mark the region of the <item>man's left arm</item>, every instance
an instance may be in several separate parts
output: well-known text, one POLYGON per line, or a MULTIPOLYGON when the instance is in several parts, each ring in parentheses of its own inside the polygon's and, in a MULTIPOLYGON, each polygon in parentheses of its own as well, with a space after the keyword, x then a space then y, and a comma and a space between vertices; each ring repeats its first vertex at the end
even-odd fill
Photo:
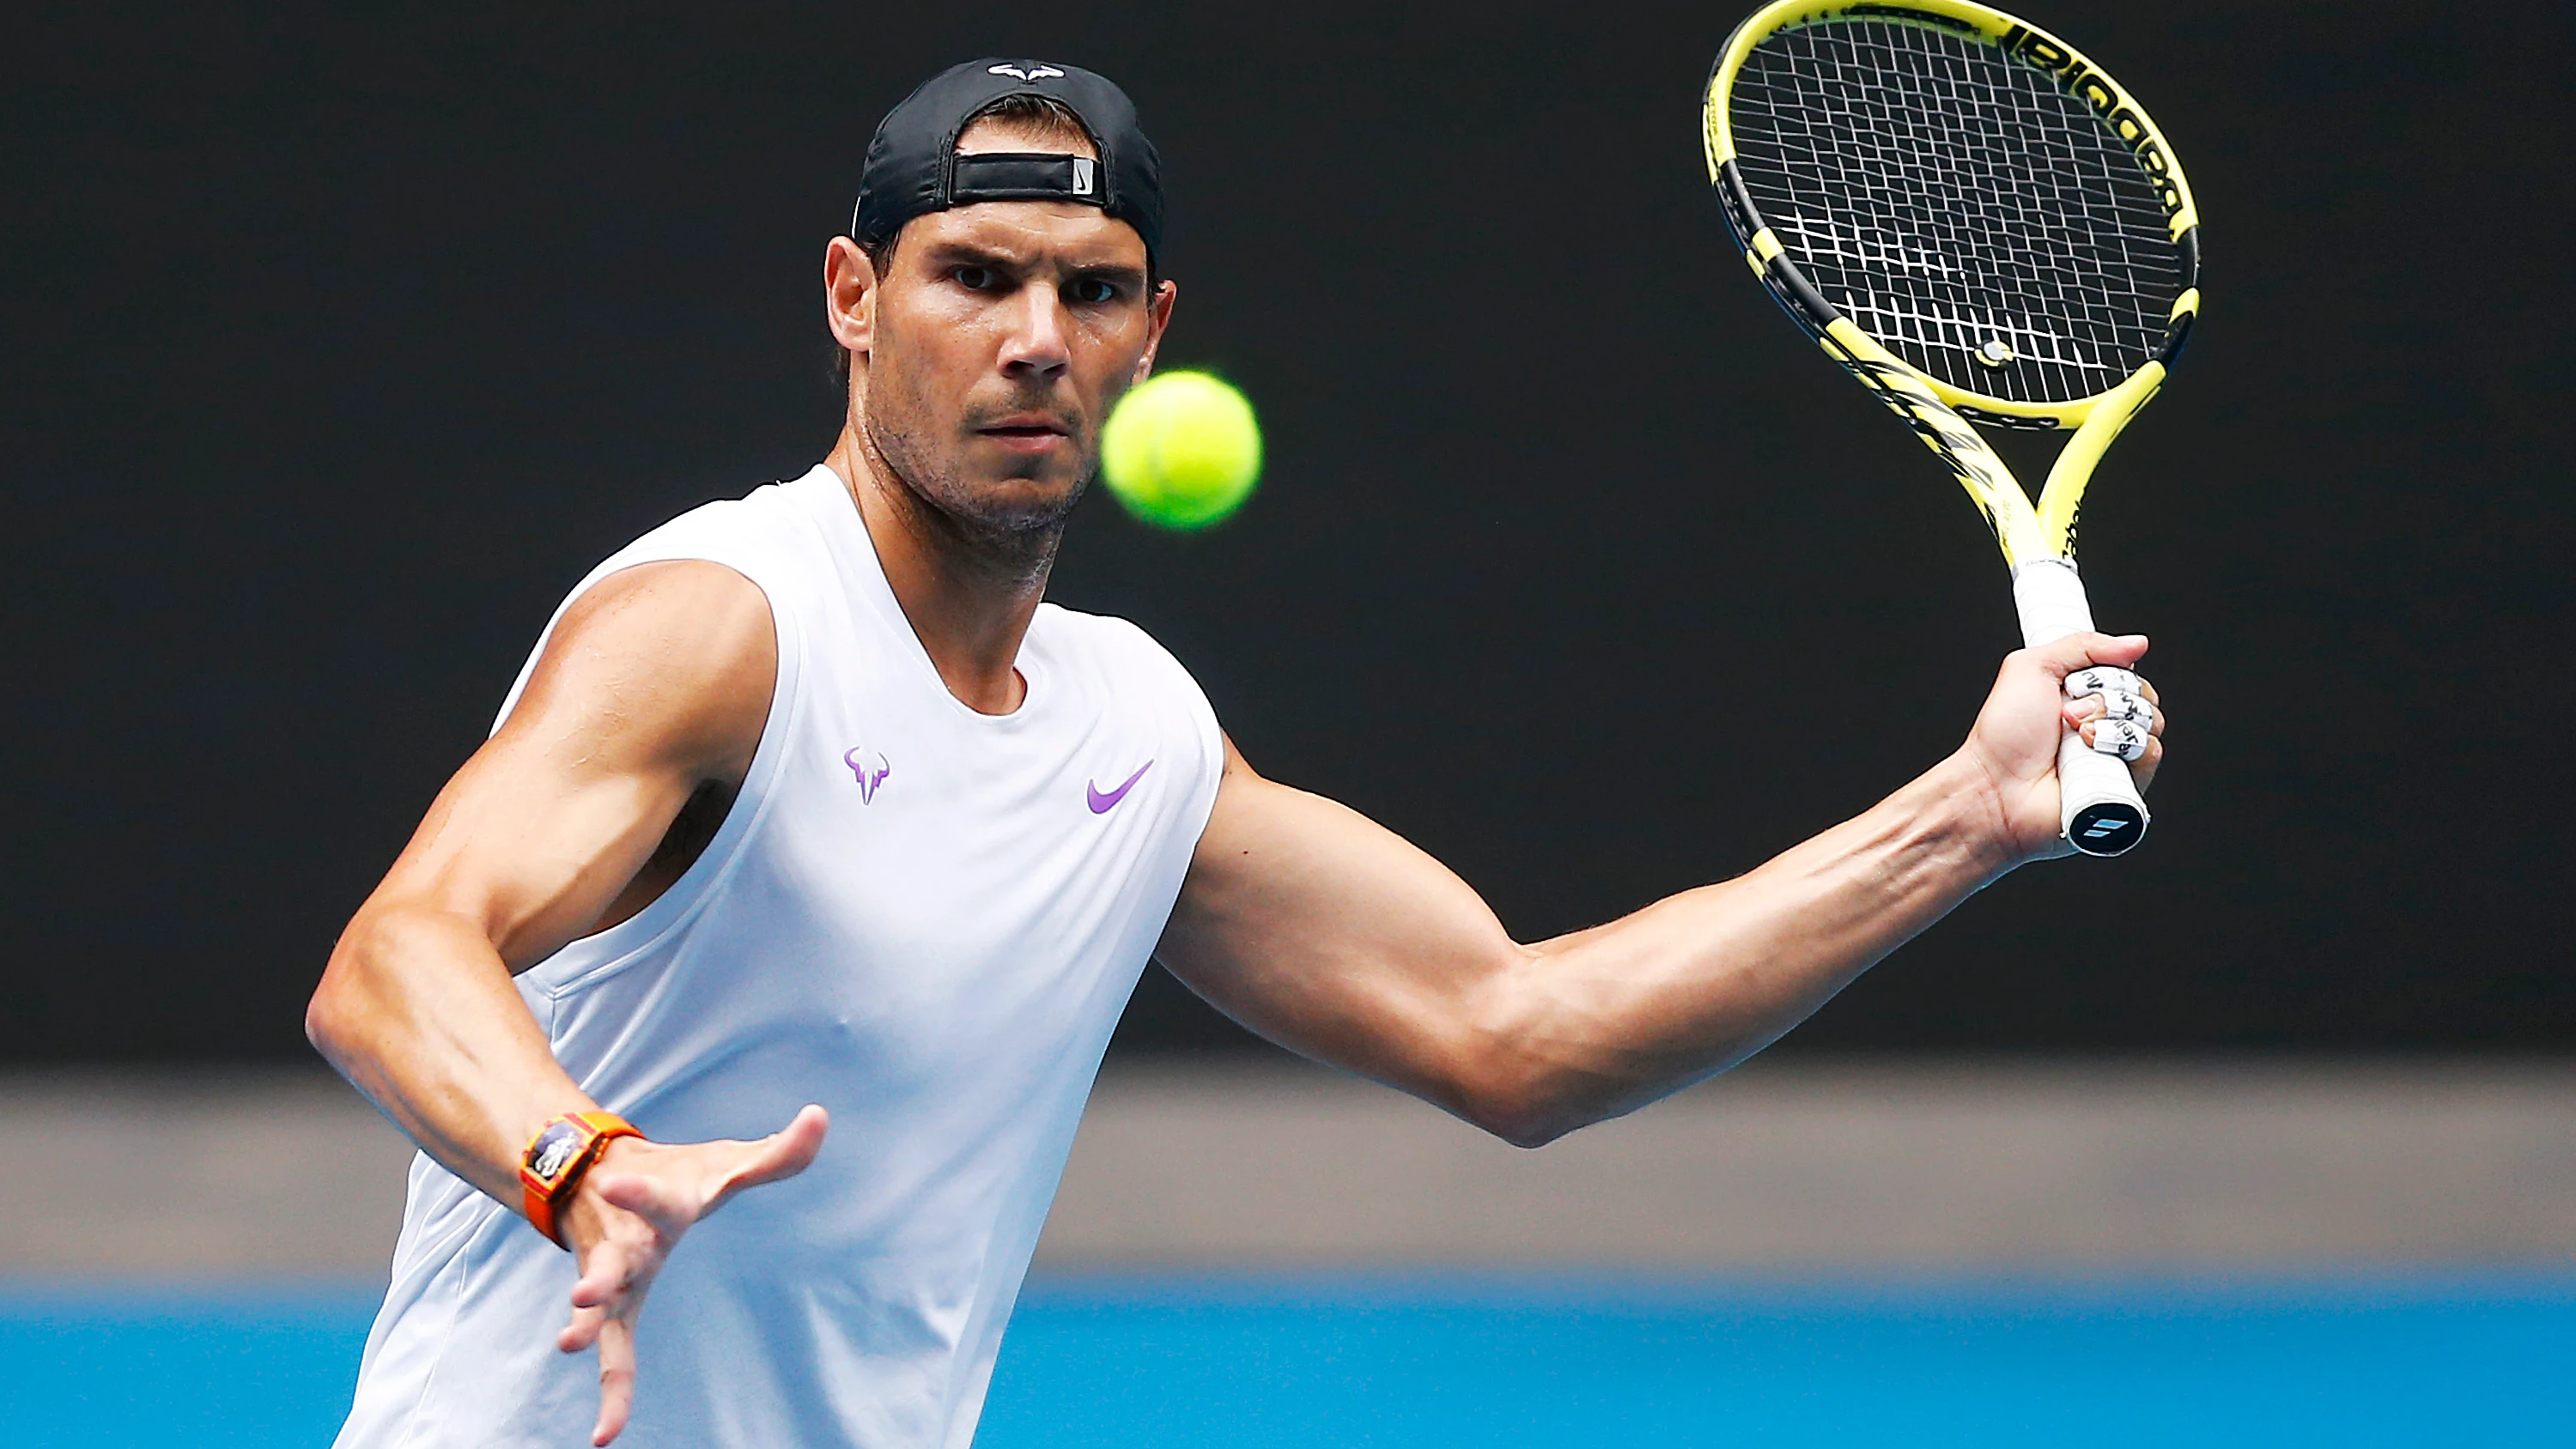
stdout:
MULTIPOLYGON (((1213 814, 1157 957, 1189 986, 1237 1020, 1282 1045, 1417 1094, 1510 1141, 1528 1147, 1636 1108, 1745 1059, 1804 1019, 1867 968, 1996 877, 2029 860, 2061 853, 2054 768, 2061 720, 2088 729, 2101 701, 2064 699, 2063 677, 2090 664, 2133 665, 2147 641, 2087 633, 2009 656, 1968 740, 1956 753, 1867 812, 1792 848, 1742 877, 1671 896, 1618 921, 1532 945, 1516 944, 1475 891, 1430 856, 1348 808, 1259 777, 1231 746, 1213 814)), ((2162 710, 2147 755, 2134 767, 2142 788, 2162 758, 2162 710)))

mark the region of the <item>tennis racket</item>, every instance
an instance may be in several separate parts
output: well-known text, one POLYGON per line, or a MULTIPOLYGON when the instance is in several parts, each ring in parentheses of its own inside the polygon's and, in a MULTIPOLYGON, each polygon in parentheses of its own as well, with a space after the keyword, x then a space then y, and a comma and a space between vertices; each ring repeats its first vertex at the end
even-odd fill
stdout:
MULTIPOLYGON (((2025 641, 2034 647, 2094 627, 2073 551, 2083 491, 2106 449, 2163 382, 2199 309, 2197 210, 2171 147, 2130 94, 2072 46, 2024 21, 1967 0, 1781 1, 1758 10, 1731 35, 1707 84, 1703 132, 1710 177, 1750 267, 1789 316, 1945 461, 1990 524, 2009 568, 2025 641), (2035 504, 1977 428, 2072 429, 2035 504)), ((2064 837, 2088 855, 2120 855, 2142 839, 2150 817, 2125 764, 2144 752, 2151 713, 2130 671, 2096 667, 2069 678, 2069 695, 2102 694, 2107 709, 2093 748, 2068 730, 2058 759, 2064 837)))

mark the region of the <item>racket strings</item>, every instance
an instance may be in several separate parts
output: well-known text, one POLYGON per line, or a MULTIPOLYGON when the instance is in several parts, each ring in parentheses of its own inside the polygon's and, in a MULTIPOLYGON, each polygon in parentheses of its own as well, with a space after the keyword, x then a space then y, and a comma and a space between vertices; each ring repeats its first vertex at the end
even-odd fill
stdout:
POLYGON ((1958 388, 2020 402, 2063 402, 2097 394, 2137 369, 2159 348, 2184 272, 2162 205, 2138 163, 2083 103, 2061 92, 2047 76, 1976 40, 1912 25, 1873 20, 1819 23, 1766 37, 1749 55, 1728 97, 1740 179, 1785 251, 1829 302, 1905 361, 1958 388))

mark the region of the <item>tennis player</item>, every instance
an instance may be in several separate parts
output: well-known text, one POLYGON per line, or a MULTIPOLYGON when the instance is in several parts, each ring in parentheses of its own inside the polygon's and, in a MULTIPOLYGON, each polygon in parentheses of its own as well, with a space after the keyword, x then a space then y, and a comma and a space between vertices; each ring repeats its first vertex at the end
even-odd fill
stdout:
POLYGON ((1725 1069, 1779 1036, 1897 945, 2015 865, 2060 852, 2054 763, 2061 726, 2101 712, 2060 692, 2070 670, 2136 661, 2146 641, 2087 634, 2010 656, 1961 749, 1877 806, 1747 874, 1558 940, 1518 945, 1469 886, 1420 851, 1349 809, 1263 778, 1229 745, 1191 676, 1137 627, 1041 602, 1110 404, 1150 369, 1176 300, 1157 263, 1163 216, 1155 153, 1116 86, 1072 66, 985 59, 934 77, 888 115, 868 149, 852 232, 827 248, 825 312, 849 360, 847 420, 834 451, 805 476, 691 511, 602 562, 551 620, 484 747, 459 771, 339 943, 307 1016, 317 1046, 420 1144, 391 1280, 340 1445, 359 1449, 570 1445, 958 1448, 971 1440, 997 1350, 1112 1026, 1149 956, 1270 1040, 1418 1095, 1513 1143, 1533 1147, 1725 1069))

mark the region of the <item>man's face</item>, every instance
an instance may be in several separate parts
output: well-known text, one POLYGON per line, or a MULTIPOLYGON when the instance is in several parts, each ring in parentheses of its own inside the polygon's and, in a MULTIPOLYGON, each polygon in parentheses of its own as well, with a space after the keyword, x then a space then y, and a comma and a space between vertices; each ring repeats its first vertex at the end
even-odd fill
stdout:
MULTIPOLYGON (((1148 292, 1146 251, 1135 229, 1089 205, 1012 200, 982 203, 917 217, 906 225, 877 285, 866 358, 863 423, 879 454, 916 492, 962 521, 1000 532, 1023 533, 1060 526, 1096 470, 1100 426, 1116 398, 1143 375, 1169 314, 1171 287, 1148 292)), ((980 126, 969 133, 960 151, 1066 149, 980 126)))

